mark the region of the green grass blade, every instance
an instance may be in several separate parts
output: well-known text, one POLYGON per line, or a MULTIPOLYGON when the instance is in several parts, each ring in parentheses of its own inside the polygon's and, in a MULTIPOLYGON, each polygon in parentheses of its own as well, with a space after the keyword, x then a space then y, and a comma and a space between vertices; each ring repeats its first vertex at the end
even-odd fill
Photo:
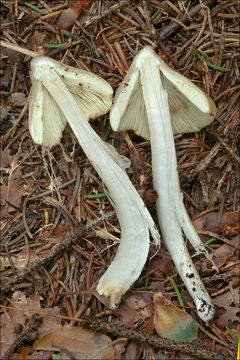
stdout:
POLYGON ((172 277, 169 278, 172 284, 177 295, 178 300, 181 306, 182 306, 182 310, 186 312, 185 307, 184 309, 184 304, 180 293, 178 288, 177 285, 172 277))
MULTIPOLYGON (((226 68, 224 68, 213 64, 207 60, 206 59, 206 63, 209 67, 219 71, 226 72, 230 72, 231 70, 232 69, 226 68)), ((204 59, 197 50, 196 52, 196 55, 198 59, 202 62, 204 61, 204 59)))
POLYGON ((31 9, 39 13, 40 14, 42 14, 42 10, 41 10, 35 6, 30 3, 26 2, 24 2, 25 5, 31 9))

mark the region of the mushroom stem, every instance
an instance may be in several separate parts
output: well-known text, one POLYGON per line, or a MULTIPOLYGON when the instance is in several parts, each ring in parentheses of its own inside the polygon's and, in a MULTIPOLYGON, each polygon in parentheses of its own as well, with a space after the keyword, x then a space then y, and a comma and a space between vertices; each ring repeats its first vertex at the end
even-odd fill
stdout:
POLYGON ((167 92, 162 84, 159 70, 155 63, 155 59, 149 57, 148 61, 143 61, 140 73, 142 90, 149 124, 151 142, 152 162, 153 179, 154 187, 158 194, 157 205, 158 220, 165 243, 179 273, 194 301, 199 315, 206 323, 213 317, 214 309, 211 299, 206 290, 198 274, 192 261, 183 238, 181 229, 183 225, 184 217, 182 209, 184 208, 182 194, 180 190, 177 168, 177 161, 170 117, 167 92))
POLYGON ((47 63, 42 62, 38 65, 35 58, 32 64, 33 69, 32 74, 33 78, 38 79, 46 88, 62 111, 86 155, 106 186, 116 211, 121 228, 121 241, 116 255, 113 261, 107 270, 101 278, 97 287, 97 290, 101 295, 110 296, 110 302, 112 309, 120 302, 121 297, 138 278, 146 261, 149 248, 149 229, 154 239, 156 244, 160 246, 159 234, 150 215, 138 193, 130 181, 126 173, 115 161, 116 153, 111 157, 110 150, 89 125, 87 120, 81 112, 76 102, 65 85, 52 67, 51 62, 47 63))
MULTIPOLYGON (((195 256, 200 254, 204 254, 207 259, 212 263, 212 268, 216 270, 218 273, 218 268, 215 264, 212 258, 206 249, 195 229, 190 219, 186 209, 183 202, 182 203, 182 210, 181 214, 182 218, 182 220, 180 216, 183 231, 186 237, 191 243, 194 248, 195 248, 196 252, 194 255, 195 256)), ((180 214, 181 209, 178 209, 180 214)))

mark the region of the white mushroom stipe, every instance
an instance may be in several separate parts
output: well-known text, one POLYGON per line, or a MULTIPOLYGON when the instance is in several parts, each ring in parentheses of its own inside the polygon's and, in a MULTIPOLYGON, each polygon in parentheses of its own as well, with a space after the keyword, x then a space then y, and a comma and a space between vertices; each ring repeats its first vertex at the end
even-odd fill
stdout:
POLYGON ((146 47, 138 53, 133 61, 125 78, 116 93, 113 106, 110 113, 110 120, 113 130, 118 131, 131 129, 151 142, 153 179, 154 187, 158 194, 158 198, 156 203, 159 223, 165 243, 179 273, 195 303, 199 316, 207 323, 211 320, 214 314, 214 306, 196 270, 188 251, 182 235, 182 229, 196 250, 204 253, 211 262, 215 265, 204 247, 190 220, 183 203, 183 197, 180 190, 177 168, 177 161, 173 133, 198 131, 213 120, 216 109, 212 100, 201 90, 183 76, 168 67, 163 60, 156 55, 151 47, 146 47))
POLYGON ((119 247, 115 258, 99 281, 97 288, 98 294, 110 297, 110 305, 113 309, 118 305, 122 296, 139 277, 148 255, 149 245, 149 230, 153 237, 156 245, 160 245, 160 237, 157 229, 145 205, 123 169, 127 166, 119 155, 103 142, 88 123, 89 118, 93 118, 107 112, 111 104, 112 94, 112 88, 107 82, 93 74, 61 64, 49 58, 43 57, 36 57, 31 62, 31 77, 33 85, 31 95, 29 117, 30 131, 34 141, 47 146, 53 146, 59 142, 66 122, 68 122, 86 155, 104 183, 115 208, 121 228, 121 238, 119 247))

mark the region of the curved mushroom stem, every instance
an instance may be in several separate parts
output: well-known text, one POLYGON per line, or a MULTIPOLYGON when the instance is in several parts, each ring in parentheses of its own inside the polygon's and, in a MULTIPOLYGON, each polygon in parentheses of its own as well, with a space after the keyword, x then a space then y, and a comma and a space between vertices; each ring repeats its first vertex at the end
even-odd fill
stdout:
POLYGON ((196 305, 199 316, 207 323, 211 320, 214 314, 214 308, 211 299, 206 290, 197 272, 189 254, 183 238, 181 229, 183 219, 179 218, 182 213, 183 205, 182 195, 180 189, 177 168, 177 161, 169 111, 167 90, 162 85, 159 71, 152 58, 148 60, 142 63, 141 73, 141 82, 150 131, 152 158, 153 179, 154 187, 158 194, 157 205, 158 219, 162 234, 169 252, 181 277, 193 299, 196 305))
POLYGON ((32 72, 33 76, 41 82, 52 96, 64 114, 79 142, 91 163, 102 179, 108 190, 115 207, 121 228, 121 239, 117 254, 106 272, 101 278, 97 287, 98 293, 110 297, 110 303, 113 308, 120 302, 122 296, 136 280, 139 276, 146 261, 149 248, 149 230, 150 230, 156 244, 160 245, 159 234, 149 213, 139 195, 123 169, 116 163, 103 142, 90 126, 69 91, 51 66, 51 61, 48 65, 43 63, 38 66, 35 57, 32 72))

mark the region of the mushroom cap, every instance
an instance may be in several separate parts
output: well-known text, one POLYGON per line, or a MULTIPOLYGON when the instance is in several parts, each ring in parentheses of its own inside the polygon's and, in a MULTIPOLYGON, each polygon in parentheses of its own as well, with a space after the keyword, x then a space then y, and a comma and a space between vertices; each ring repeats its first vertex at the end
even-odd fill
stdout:
POLYGON ((212 99, 202 90, 184 76, 169 67, 154 51, 149 45, 140 51, 135 57, 123 81, 117 90, 113 101, 113 105, 110 111, 110 122, 113 130, 117 131, 128 130, 132 130, 138 135, 150 140, 150 135, 146 109, 143 96, 142 87, 140 76, 141 69, 143 62, 153 60, 155 65, 159 69, 163 86, 167 89, 169 108, 171 119, 173 134, 198 131, 212 122, 216 113, 216 107, 212 99))
POLYGON ((43 72, 46 67, 52 71, 56 72, 75 99, 81 112, 87 120, 95 118, 108 112, 111 106, 113 90, 109 83, 93 73, 66 65, 47 57, 34 57, 31 62, 31 70, 30 75, 32 82, 32 86, 30 95, 29 114, 29 129, 34 141, 38 144, 51 147, 60 142, 63 130, 67 122, 66 118, 51 95, 39 80, 38 77, 39 72, 43 72))

